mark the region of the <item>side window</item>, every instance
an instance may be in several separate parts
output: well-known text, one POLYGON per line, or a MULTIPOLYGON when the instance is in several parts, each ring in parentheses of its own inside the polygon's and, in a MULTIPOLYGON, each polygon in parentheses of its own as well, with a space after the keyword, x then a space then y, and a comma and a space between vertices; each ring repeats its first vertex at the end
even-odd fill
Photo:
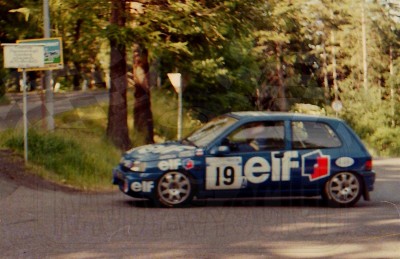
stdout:
POLYGON ((340 140, 336 134, 330 126, 324 123, 316 122, 293 121, 291 125, 292 127, 292 148, 295 149, 323 148, 329 148, 340 147, 342 144, 340 140))
POLYGON ((258 151, 273 150, 284 149, 285 145, 284 136, 284 121, 266 121, 264 122, 254 122, 246 124, 237 129, 228 136, 226 142, 230 147, 233 152, 245 152, 258 151))

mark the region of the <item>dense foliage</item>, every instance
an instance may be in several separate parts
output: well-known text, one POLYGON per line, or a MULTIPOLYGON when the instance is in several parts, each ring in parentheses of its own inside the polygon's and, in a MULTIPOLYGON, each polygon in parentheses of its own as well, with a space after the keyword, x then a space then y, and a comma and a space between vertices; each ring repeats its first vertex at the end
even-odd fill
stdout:
MULTIPOLYGON (((173 91, 166 74, 175 71, 182 72, 185 104, 203 120, 226 111, 250 109, 271 110, 290 110, 294 104, 303 103, 317 105, 333 115, 330 105, 333 100, 341 100, 344 108, 338 115, 348 121, 371 147, 380 152, 397 153, 397 134, 396 125, 400 124, 399 97, 399 24, 400 7, 397 1, 389 0, 370 1, 362 0, 252 0, 248 1, 232 0, 223 1, 203 0, 155 0, 119 1, 126 3, 125 26, 116 26, 110 23, 111 6, 110 1, 80 0, 51 0, 52 35, 63 37, 66 69, 57 73, 64 87, 76 89, 95 81, 94 71, 103 73, 105 82, 111 66, 108 55, 110 41, 123 45, 127 52, 126 60, 128 71, 134 66, 132 54, 135 45, 146 51, 149 70, 149 85, 169 92, 173 91)), ((0 1, 0 42, 10 42, 24 38, 41 37, 41 1, 33 0, 0 1)), ((11 82, 10 71, 2 69, 0 73, 1 78, 0 95, 4 90, 5 85, 11 82)))

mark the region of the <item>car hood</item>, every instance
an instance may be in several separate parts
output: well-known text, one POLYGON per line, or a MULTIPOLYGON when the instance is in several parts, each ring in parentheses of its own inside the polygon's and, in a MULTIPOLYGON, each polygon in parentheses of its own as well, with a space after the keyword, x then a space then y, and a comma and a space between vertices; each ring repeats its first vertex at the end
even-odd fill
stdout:
POLYGON ((134 148, 128 151, 124 155, 125 159, 138 160, 144 162, 152 161, 157 160, 171 159, 181 157, 190 157, 195 155, 197 148, 193 146, 188 145, 184 145, 178 142, 170 142, 168 143, 147 145, 134 148))

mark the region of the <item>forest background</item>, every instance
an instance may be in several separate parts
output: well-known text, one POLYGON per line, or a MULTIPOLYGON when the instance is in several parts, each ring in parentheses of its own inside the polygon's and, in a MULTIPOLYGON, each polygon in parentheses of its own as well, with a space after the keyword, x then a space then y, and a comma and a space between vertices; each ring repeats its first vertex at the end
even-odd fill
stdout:
MULTIPOLYGON (((119 148, 125 150, 134 145, 154 142, 154 128, 152 115, 151 92, 156 91, 169 95, 174 94, 167 76, 168 72, 180 72, 183 77, 184 100, 186 108, 199 120, 206 120, 222 113, 240 110, 258 110, 310 112, 309 104, 319 107, 318 112, 339 117, 347 121, 376 154, 400 156, 400 118, 399 79, 400 0, 227 0, 223 1, 209 0, 140 0, 135 1, 119 0, 50 0, 51 37, 61 37, 63 41, 65 69, 53 72, 54 82, 58 82, 64 90, 108 87, 110 92, 106 135, 119 148), (134 138, 130 137, 127 116, 128 103, 127 96, 128 89, 133 89, 134 138), (344 108, 337 115, 330 106, 334 100, 340 100, 344 108)), ((43 38, 43 2, 38 0, 0 0, 0 43, 12 43, 20 39, 43 38)), ((19 90, 16 71, 0 67, 0 98, 8 91, 19 90)))

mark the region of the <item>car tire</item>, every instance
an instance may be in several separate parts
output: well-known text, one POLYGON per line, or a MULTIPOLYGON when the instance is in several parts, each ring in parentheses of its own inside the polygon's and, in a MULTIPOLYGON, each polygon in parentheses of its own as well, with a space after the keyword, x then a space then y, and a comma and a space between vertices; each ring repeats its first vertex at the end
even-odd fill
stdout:
POLYGON ((332 176, 326 183, 323 190, 322 194, 322 198, 326 201, 329 206, 336 207, 350 207, 355 205, 359 200, 362 194, 362 186, 360 178, 354 173, 350 172, 341 172, 332 176))
POLYGON ((168 172, 161 176, 157 183, 156 192, 156 198, 157 196, 156 205, 164 207, 180 207, 184 206, 188 204, 192 201, 194 193, 194 188, 191 177, 187 174, 183 172, 173 171, 168 172))

